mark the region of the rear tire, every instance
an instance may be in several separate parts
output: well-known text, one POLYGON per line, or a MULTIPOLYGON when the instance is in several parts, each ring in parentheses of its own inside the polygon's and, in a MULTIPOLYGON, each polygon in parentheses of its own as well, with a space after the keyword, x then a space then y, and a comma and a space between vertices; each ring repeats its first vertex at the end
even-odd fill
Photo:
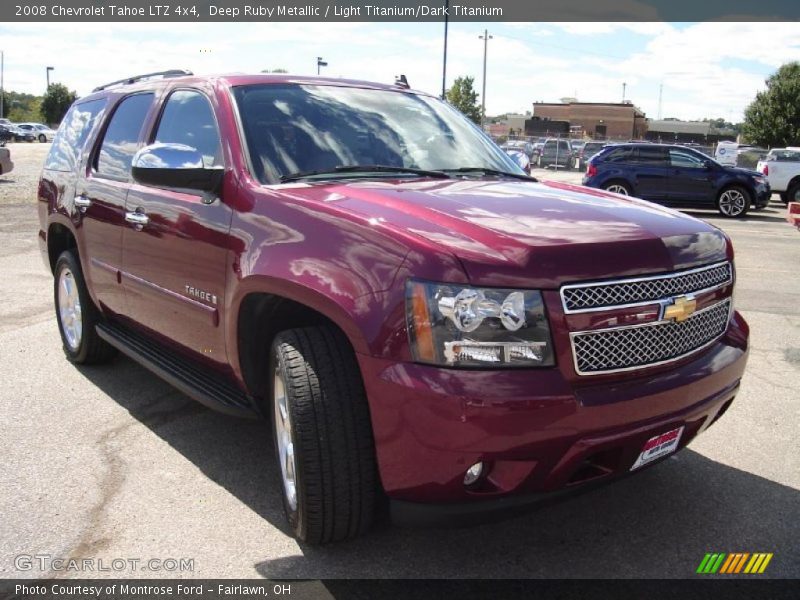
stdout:
POLYGON ((610 192, 628 196, 632 194, 630 187, 625 182, 616 180, 607 183, 603 189, 610 192))
POLYGON ((722 216, 730 218, 739 218, 744 216, 749 209, 752 202, 751 194, 744 188, 737 186, 732 186, 722 190, 717 199, 717 208, 722 216))
POLYGON ((270 350, 271 408, 276 455, 279 462, 284 510, 294 535, 309 544, 322 544, 353 538, 365 532, 372 524, 376 510, 378 482, 370 415, 358 365, 349 343, 342 333, 331 327, 322 326, 288 330, 278 334, 270 350))
POLYGON ((100 338, 96 331, 96 325, 103 319, 93 302, 86 288, 79 261, 73 251, 67 250, 60 255, 56 263, 54 274, 54 299, 56 316, 65 354, 68 360, 76 364, 100 364, 108 362, 117 355, 116 349, 100 338))
POLYGON ((790 202, 800 202, 800 183, 795 183, 790 185, 786 193, 786 198, 785 202, 788 204, 790 202))

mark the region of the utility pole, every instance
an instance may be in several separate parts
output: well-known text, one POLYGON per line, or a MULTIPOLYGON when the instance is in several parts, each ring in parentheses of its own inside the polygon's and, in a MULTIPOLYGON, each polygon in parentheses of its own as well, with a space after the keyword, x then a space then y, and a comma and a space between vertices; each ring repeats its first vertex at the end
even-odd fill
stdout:
POLYGON ((479 39, 484 39, 484 49, 483 70, 482 101, 481 124, 481 129, 484 130, 486 110, 485 112, 486 87, 487 56, 488 48, 488 40, 493 38, 488 34, 488 30, 485 29, 483 36, 479 36, 479 39))
POLYGON ((624 81, 622 84, 622 91, 623 89, 622 96, 622 101, 623 105, 625 103, 626 95, 626 87, 627 85, 624 81))
POLYGON ((663 83, 661 83, 659 87, 658 108, 657 116, 658 120, 662 120, 662 103, 663 87, 663 83))
POLYGON ((4 116, 4 60, 4 52, 0 50, 0 119, 4 116))
POLYGON ((446 80, 447 58, 448 34, 448 28, 449 18, 448 14, 449 10, 449 0, 445 0, 445 10, 444 33, 443 67, 442 84, 442 100, 446 99, 446 80))
POLYGON ((47 90, 48 91, 49 91, 50 85, 50 71, 54 71, 54 67, 50 66, 49 65, 46 69, 47 90))
POLYGON ((329 66, 327 62, 323 60, 323 57, 317 57, 317 74, 319 77, 321 67, 325 66, 325 67, 329 66))

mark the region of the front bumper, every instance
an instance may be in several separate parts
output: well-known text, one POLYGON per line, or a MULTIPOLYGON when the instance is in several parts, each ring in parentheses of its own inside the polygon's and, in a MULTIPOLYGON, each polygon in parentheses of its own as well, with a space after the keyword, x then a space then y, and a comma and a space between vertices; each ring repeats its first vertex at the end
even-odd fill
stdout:
POLYGON ((647 439, 683 425, 685 429, 679 447, 684 447, 727 409, 737 392, 746 361, 748 327, 736 312, 723 339, 690 359, 642 377, 603 378, 603 383, 592 384, 591 378, 569 383, 558 369, 507 371, 468 371, 392 362, 359 355, 371 410, 379 469, 384 490, 392 501, 395 517, 402 521, 451 520, 473 520, 560 496, 628 473, 647 439), (479 460, 490 467, 487 477, 470 489, 463 485, 464 472, 479 460))
POLYGON ((755 188, 755 196, 754 203, 757 208, 762 208, 768 205, 772 194, 772 190, 769 184, 757 184, 755 188))

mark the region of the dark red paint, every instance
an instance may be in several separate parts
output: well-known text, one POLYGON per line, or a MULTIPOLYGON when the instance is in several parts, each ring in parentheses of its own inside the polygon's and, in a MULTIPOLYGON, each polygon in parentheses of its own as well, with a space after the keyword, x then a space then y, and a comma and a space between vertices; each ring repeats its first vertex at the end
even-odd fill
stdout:
MULTIPOLYGON (((568 337, 570 330, 598 328, 636 318, 656 318, 655 310, 609 311, 565 317, 557 289, 568 282, 665 272, 733 259, 732 246, 721 231, 697 219, 641 201, 561 183, 533 183, 492 178, 441 180, 390 180, 262 186, 250 175, 228 87, 253 83, 307 81, 293 77, 237 76, 217 79, 191 77, 127 86, 100 93, 110 98, 108 110, 125 95, 142 88, 155 89, 159 103, 174 87, 199 89, 210 98, 222 136, 226 171, 220 201, 203 205, 198 197, 99 178, 90 166, 98 131, 93 133, 78 174, 45 170, 39 190, 40 244, 47 261, 49 235, 55 224, 68 229, 75 237, 92 298, 106 314, 125 319, 245 386, 239 349, 238 314, 247 295, 266 292, 297 301, 325 315, 344 331, 356 351, 369 399, 382 485, 392 498, 423 502, 451 502, 520 491, 546 491, 581 482, 574 475, 584 457, 598 453, 609 473, 628 469, 647 439, 685 424, 681 446, 692 440, 735 395, 746 363, 748 328, 736 312, 726 335, 711 347, 678 363, 621 374, 579 377, 574 371, 568 337), (505 371, 444 369, 412 363, 406 330, 404 290, 407 278, 543 290, 558 362, 554 368, 505 371), (490 478, 474 491, 464 490, 463 472, 479 459, 493 464, 490 478), (138 232, 122 219, 126 210, 145 209, 152 222, 138 232), (186 284, 217 295, 216 306, 186 296, 186 284), (71 200, 81 192, 95 201, 85 214, 76 209, 71 200)), ((157 102, 138 143, 148 143, 158 110, 157 102)), ((358 82, 312 79, 316 84, 382 87, 358 82)), ((731 295, 730 286, 714 297, 731 295)), ((700 297, 698 307, 712 299, 700 297)))

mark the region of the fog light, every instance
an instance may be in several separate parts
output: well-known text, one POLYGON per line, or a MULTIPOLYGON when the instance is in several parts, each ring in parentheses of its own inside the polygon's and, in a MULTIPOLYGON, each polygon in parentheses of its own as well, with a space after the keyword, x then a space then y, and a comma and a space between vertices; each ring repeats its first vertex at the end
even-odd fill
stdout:
POLYGON ((483 472, 484 466, 482 462, 477 462, 470 467, 466 472, 464 478, 464 485, 468 486, 473 484, 477 482, 483 472))

